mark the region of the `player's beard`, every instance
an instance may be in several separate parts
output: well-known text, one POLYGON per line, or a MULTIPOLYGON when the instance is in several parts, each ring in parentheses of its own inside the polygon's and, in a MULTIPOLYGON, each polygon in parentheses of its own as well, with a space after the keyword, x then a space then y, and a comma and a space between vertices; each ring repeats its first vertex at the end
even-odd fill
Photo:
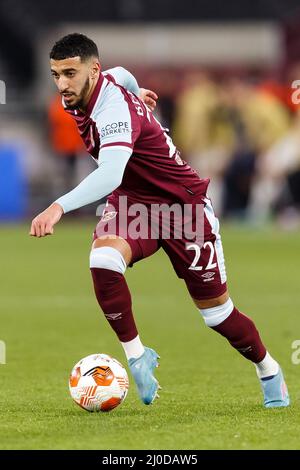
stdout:
POLYGON ((89 77, 88 77, 79 95, 78 101, 76 103, 68 105, 65 101, 65 108, 71 110, 77 109, 80 108, 84 108, 85 100, 85 98, 89 90, 90 86, 90 84, 89 77))

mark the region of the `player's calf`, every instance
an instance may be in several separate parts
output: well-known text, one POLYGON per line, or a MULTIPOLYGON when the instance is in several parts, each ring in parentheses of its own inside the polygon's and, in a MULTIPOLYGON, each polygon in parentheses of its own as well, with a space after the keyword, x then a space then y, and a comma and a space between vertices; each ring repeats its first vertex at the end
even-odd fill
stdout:
MULTIPOLYGON (((124 275, 126 268, 126 263, 123 256, 117 249, 107 246, 100 246, 92 249, 90 257, 90 267, 93 280, 95 293, 99 304, 103 311, 106 318, 117 335, 121 342, 127 342, 133 340, 138 334, 133 315, 131 297, 124 275)), ((142 348, 141 353, 144 353, 142 348)))
POLYGON ((144 347, 139 337, 133 315, 131 296, 124 275, 127 265, 124 256, 116 247, 108 246, 106 240, 104 246, 99 243, 94 245, 90 255, 90 267, 94 285, 95 293, 99 304, 103 311, 106 318, 118 337, 122 345, 129 363, 131 371, 136 383, 140 397, 145 404, 151 404, 157 396, 157 392, 159 385, 153 374, 153 370, 157 364, 158 355, 152 350, 144 347))
POLYGON ((279 365, 271 356, 267 351, 262 341, 253 321, 234 307, 232 300, 227 295, 227 300, 223 303, 219 304, 219 298, 213 299, 207 304, 208 301, 195 301, 202 315, 206 325, 210 327, 226 338, 235 349, 247 359, 254 363, 261 384, 264 397, 264 404, 267 408, 274 407, 289 406, 289 398, 286 385, 279 365))

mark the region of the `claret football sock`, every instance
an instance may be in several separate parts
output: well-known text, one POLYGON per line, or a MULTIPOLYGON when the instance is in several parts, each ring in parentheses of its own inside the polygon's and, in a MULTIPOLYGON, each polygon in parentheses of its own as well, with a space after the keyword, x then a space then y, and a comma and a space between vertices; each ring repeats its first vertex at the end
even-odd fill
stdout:
POLYGON ((99 268, 91 268, 91 272, 94 284, 95 293, 99 304, 103 311, 106 318, 122 343, 130 342, 138 336, 138 332, 135 323, 132 311, 131 295, 126 282, 124 275, 118 272, 112 270, 99 268))
POLYGON ((211 327, 223 336, 226 337, 230 344, 241 354, 247 359, 257 364, 261 362, 266 357, 266 349, 263 344, 253 321, 234 307, 232 312, 223 322, 216 326, 211 327))

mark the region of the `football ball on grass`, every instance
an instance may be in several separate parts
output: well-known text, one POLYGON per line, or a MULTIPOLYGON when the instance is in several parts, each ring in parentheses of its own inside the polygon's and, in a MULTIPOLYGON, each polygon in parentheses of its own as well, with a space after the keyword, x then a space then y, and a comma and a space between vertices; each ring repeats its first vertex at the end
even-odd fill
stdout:
POLYGON ((80 360, 73 368, 69 380, 69 388, 71 396, 75 402, 84 409, 91 412, 97 411, 108 412, 120 405, 124 400, 128 391, 129 383, 127 373, 124 367, 115 359, 105 354, 92 354, 80 360))

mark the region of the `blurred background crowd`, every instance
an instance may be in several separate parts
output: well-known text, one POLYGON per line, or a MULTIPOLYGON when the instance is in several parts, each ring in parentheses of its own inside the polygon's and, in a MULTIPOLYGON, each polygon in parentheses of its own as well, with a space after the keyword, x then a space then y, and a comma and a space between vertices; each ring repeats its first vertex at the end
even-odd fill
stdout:
MULTIPOLYGON (((164 126, 168 128, 183 157, 195 167, 201 176, 211 178, 210 194, 219 217, 260 224, 274 218, 288 228, 298 227, 300 218, 300 107, 297 80, 300 88, 300 6, 297 0, 264 0, 215 2, 186 0, 179 3, 169 0, 139 0, 81 1, 61 0, 59 4, 49 0, 39 3, 33 0, 0 0, 0 221, 18 220, 40 211, 59 196, 69 190, 95 168, 93 161, 87 156, 72 119, 63 111, 60 98, 56 93, 50 74, 48 56, 54 41, 67 33, 76 31, 88 35, 98 44, 103 70, 121 64, 133 73, 141 86, 153 89, 160 96, 156 113, 164 126)), ((94 213, 94 206, 78 211, 78 215, 94 213)))

